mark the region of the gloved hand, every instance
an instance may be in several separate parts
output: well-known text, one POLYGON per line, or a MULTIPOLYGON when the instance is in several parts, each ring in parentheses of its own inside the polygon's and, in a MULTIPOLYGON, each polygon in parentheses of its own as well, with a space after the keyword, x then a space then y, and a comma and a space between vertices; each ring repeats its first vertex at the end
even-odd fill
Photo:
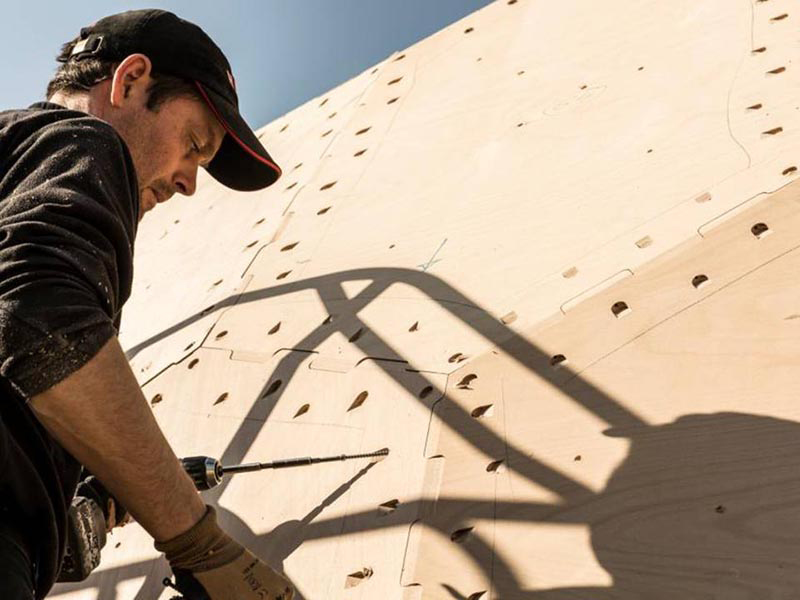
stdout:
POLYGON ((94 500, 103 512, 106 522, 106 532, 109 532, 116 527, 121 527, 130 522, 132 519, 126 508, 113 496, 110 493, 97 478, 90 474, 80 482, 74 497, 85 497, 94 500))
POLYGON ((189 600, 292 600, 295 592, 288 580, 256 557, 224 532, 217 524, 215 509, 209 505, 205 516, 187 532, 169 541, 155 543, 155 549, 164 553, 175 575, 175 588, 189 600))

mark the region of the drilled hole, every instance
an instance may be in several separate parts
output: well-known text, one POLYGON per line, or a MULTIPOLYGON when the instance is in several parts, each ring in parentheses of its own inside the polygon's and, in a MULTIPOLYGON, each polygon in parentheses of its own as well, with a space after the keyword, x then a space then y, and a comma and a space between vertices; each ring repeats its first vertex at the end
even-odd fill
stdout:
POLYGON ((408 331, 411 332, 415 332, 419 330, 419 322, 415 322, 409 329, 408 331))
POLYGON ((276 380, 268 387, 263 396, 264 397, 270 396, 279 390, 282 384, 282 380, 276 380))
POLYGON ((639 71, 643 71, 644 70, 644 66, 639 66, 637 70, 639 71))
POLYGON ((378 510, 381 516, 385 516, 395 511, 400 503, 398 499, 394 499, 383 503, 378 506, 378 510))
POLYGON ((465 29, 464 33, 467 34, 468 34, 474 31, 474 28, 472 27, 468 27, 470 28, 465 29))
POLYGON ((517 2, 517 0, 508 0, 507 4, 510 5, 516 4, 517 2))
POLYGON ((709 278, 703 274, 699 274, 694 276, 692 280, 692 285, 697 289, 699 289, 708 282, 709 278))
POLYGON ((419 398, 425 398, 430 395, 430 394, 433 390, 433 386, 427 386, 421 390, 419 394, 419 398))
POLYGON ((255 246, 258 242, 257 240, 248 244, 245 248, 245 249, 249 249, 255 246))
POLYGON ((294 182, 285 188, 287 191, 292 189, 297 186, 298 182, 294 182))
POLYGON ((331 129, 322 134, 321 137, 323 138, 331 134, 334 131, 331 129))
POLYGON ((183 351, 185 351, 184 352, 189 350, 194 346, 195 342, 192 342, 186 346, 183 351))
POLYGON ((798 170, 796 166, 792 166, 787 168, 782 171, 782 175, 789 175, 794 173, 798 170))
POLYGON ((403 79, 402 75, 401 77, 399 77, 390 81, 387 85, 393 85, 398 83, 403 79))
POLYGON ((215 287, 221 284, 225 280, 221 279, 212 284, 212 287, 215 287))
POLYGON ((320 188, 320 191, 324 191, 330 189, 335 186, 337 182, 335 181, 333 182, 331 182, 324 185, 320 188))
POLYGON ((611 310, 615 317, 620 318, 628 315, 632 311, 624 301, 620 301, 613 304, 611 310))
POLYGON ((284 252, 289 251, 295 248, 299 243, 300 242, 296 242, 287 245, 281 248, 281 252, 284 252))
POLYGON ((456 386, 461 389, 472 389, 468 386, 479 377, 475 374, 469 374, 464 376, 461 381, 456 386))
POLYGON ((350 336, 348 340, 351 344, 355 342, 361 338, 363 334, 363 328, 359 328, 354 334, 350 336))
POLYGON ((335 320, 335 315, 329 315, 322 323, 322 325, 327 325, 331 323, 335 320))
POLYGON ((215 338, 218 339, 225 337, 228 333, 227 329, 222 331, 216 334, 215 338))
POLYGON ((319 105, 319 107, 323 107, 329 100, 329 98, 325 98, 319 105))
POLYGON ((362 406, 368 397, 368 391, 362 391, 355 399, 348 409, 348 412, 358 408, 362 406))
POLYGON ((367 149, 362 149, 354 154, 354 157, 359 157, 366 153, 367 151, 367 149))
POLYGON ((370 578, 373 574, 373 570, 367 567, 359 571, 355 572, 347 575, 345 584, 345 588, 351 588, 356 586, 360 584, 364 581, 370 578))
POLYGON ((328 116, 328 119, 332 119, 336 117, 337 116, 337 112, 334 112, 328 116))
POLYGON ((552 356, 549 362, 550 366, 557 369, 562 367, 566 365, 568 361, 565 355, 561 354, 557 354, 552 356))
POLYGON ((488 404, 477 407, 471 412, 471 416, 474 418, 492 417, 494 413, 493 408, 493 404, 488 404))
POLYGON ((279 132, 283 132, 288 129, 289 125, 290 124, 285 124, 279 131, 279 132))
POLYGON ((152 398, 150 402, 151 406, 159 403, 163 401, 163 397, 162 394, 157 394, 152 397, 152 398))
POLYGON ((372 127, 367 127, 357 131, 355 135, 361 135, 368 132, 371 128, 372 127))
POLYGON ((464 528, 458 529, 452 532, 450 538, 452 542, 459 543, 463 543, 468 538, 470 534, 474 529, 474 527, 466 527, 464 528))
POLYGON ((395 62, 405 59, 404 58, 407 56, 404 54, 402 54, 398 56, 392 61, 395 62))
POLYGON ((304 404, 298 409, 293 418, 296 418, 308 412, 310 408, 310 404, 304 404))
POLYGON ((758 223, 751 227, 751 232, 756 238, 760 239, 764 237, 770 233, 769 227, 764 223, 758 223))
POLYGON ((271 328, 268 332, 268 335, 272 335, 278 332, 279 331, 281 326, 281 322, 279 322, 271 328))
MULTIPOLYGON (((471 594, 467 597, 467 600, 480 600, 484 597, 487 592, 485 591, 479 591, 471 594)), ((510 0, 508 4, 512 4, 516 2, 516 0, 510 0)))
POLYGON ((457 362, 464 355, 461 353, 457 353, 453 355, 448 359, 448 362, 453 363, 457 362))
POLYGON ((766 51, 767 49, 766 47, 762 46, 751 51, 754 53, 762 53, 766 51))
POLYGON ((647 236, 635 242, 635 244, 638 248, 643 249, 648 247, 652 245, 653 241, 651 237, 647 236))
POLYGON ((387 104, 391 105, 399 100, 399 97, 395 97, 387 101, 387 104))
POLYGON ((768 74, 778 74, 782 73, 786 71, 786 67, 780 67, 767 71, 768 74))
POLYGON ((225 392, 218 397, 214 403, 214 405, 217 405, 223 402, 227 399, 229 394, 225 392))
POLYGON ((723 505, 719 505, 715 507, 715 512, 719 513, 717 514, 722 514, 726 512, 726 507, 723 505))
POLYGON ((292 271, 290 270, 279 274, 276 278, 277 280, 281 280, 287 277, 292 271))
POLYGON ((771 18, 770 21, 774 22, 779 21, 786 19, 789 15, 786 13, 779 15, 771 18))
POLYGON ((303 163, 301 162, 294 166, 293 171, 298 169, 303 166, 303 163))
POLYGON ((775 135, 782 132, 784 128, 780 127, 776 127, 769 130, 763 132, 764 135, 775 135))
POLYGON ((747 107, 748 110, 759 110, 764 106, 760 103, 757 103, 747 107))
POLYGON ((188 364, 188 369, 192 369, 200 362, 199 359, 195 358, 188 364))
POLYGON ((500 459, 491 462, 487 465, 486 470, 487 472, 498 473, 502 472, 502 468, 504 463, 504 459, 500 459))
POLYGON ((525 71, 523 70, 521 70, 517 72, 517 75, 520 76, 525 74, 525 71))
POLYGON ((328 212, 331 208, 330 206, 319 210, 317 213, 317 215, 322 215, 328 212))

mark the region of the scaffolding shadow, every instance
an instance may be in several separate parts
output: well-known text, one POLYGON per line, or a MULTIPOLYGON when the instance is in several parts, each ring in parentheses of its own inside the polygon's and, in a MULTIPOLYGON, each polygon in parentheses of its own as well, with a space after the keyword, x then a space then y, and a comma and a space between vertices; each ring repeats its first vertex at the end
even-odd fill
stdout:
MULTIPOLYGON (((388 519, 378 519, 373 511, 348 515, 343 526, 342 518, 324 518, 323 511, 357 479, 368 474, 364 470, 325 499, 307 517, 286 523, 263 535, 257 535, 232 515, 222 515, 223 523, 263 557, 279 565, 304 541, 418 522, 419 516, 458 510, 472 517, 524 523, 580 524, 589 527, 593 552, 613 583, 605 587, 526 590, 527 575, 518 558, 513 561, 495 551, 496 541, 475 533, 461 548, 486 581, 486 589, 466 590, 445 581, 432 597, 477 600, 608 598, 630 599, 706 598, 715 584, 730 597, 747 592, 766 598, 777 589, 795 590, 800 582, 800 562, 791 558, 791 549, 800 539, 799 519, 793 506, 800 506, 800 486, 795 481, 800 463, 800 425, 793 422, 747 414, 687 415, 670 424, 654 426, 567 367, 555 379, 548 355, 486 312, 460 292, 429 273, 394 268, 352 270, 239 294, 217 305, 219 309, 313 289, 330 312, 341 318, 316 327, 294 346, 305 352, 313 351, 336 332, 349 336, 354 328, 369 329, 358 314, 396 282, 415 287, 509 357, 607 424, 606 434, 630 439, 630 451, 600 494, 535 458, 529 451, 503 439, 476 420, 421 373, 387 368, 388 361, 403 362, 404 358, 385 340, 373 335, 369 345, 376 364, 412 397, 429 385, 440 398, 435 406, 444 426, 490 457, 499 445, 507 450, 503 458, 508 469, 555 494, 560 500, 554 504, 441 497, 434 503, 422 499, 405 503, 388 519), (343 290, 347 281, 372 281, 357 295, 349 299, 343 290)), ((167 566, 159 559, 101 571, 84 582, 59 587, 54 593, 95 588, 101 600, 116 600, 118 581, 145 576, 135 600, 149 600, 159 594, 167 566)), ((220 459, 225 463, 241 462, 259 433, 251 427, 240 427, 220 459)), ((266 420, 286 389, 285 383, 276 394, 266 395, 269 379, 242 421, 266 420)), ((205 316, 197 313, 128 351, 129 358, 205 316)), ((290 351, 273 368, 286 383, 308 355, 290 351)), ((228 488, 226 483, 206 494, 207 502, 216 503, 228 488)), ((447 538, 452 534, 432 520, 420 523, 447 538)), ((530 571, 535 571, 536 556, 531 556, 530 571)), ((353 343, 367 353, 358 339, 353 343)))

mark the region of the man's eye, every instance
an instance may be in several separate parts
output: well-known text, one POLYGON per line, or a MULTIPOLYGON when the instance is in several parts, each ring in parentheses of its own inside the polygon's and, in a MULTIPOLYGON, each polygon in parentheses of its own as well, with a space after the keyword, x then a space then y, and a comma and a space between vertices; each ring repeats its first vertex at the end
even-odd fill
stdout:
POLYGON ((193 138, 191 141, 191 148, 194 153, 200 153, 200 149, 198 144, 197 143, 193 138))

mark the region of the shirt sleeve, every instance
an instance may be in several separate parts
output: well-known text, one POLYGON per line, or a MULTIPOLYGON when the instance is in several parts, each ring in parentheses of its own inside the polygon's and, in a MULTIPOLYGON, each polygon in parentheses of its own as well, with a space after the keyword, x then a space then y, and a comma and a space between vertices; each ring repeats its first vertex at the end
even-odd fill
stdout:
POLYGON ((49 389, 88 362, 116 332, 115 322, 131 290, 133 241, 138 215, 138 194, 133 165, 125 145, 110 125, 86 116, 62 120, 44 126, 16 147, 4 173, 0 170, 0 374, 26 399, 49 389))

